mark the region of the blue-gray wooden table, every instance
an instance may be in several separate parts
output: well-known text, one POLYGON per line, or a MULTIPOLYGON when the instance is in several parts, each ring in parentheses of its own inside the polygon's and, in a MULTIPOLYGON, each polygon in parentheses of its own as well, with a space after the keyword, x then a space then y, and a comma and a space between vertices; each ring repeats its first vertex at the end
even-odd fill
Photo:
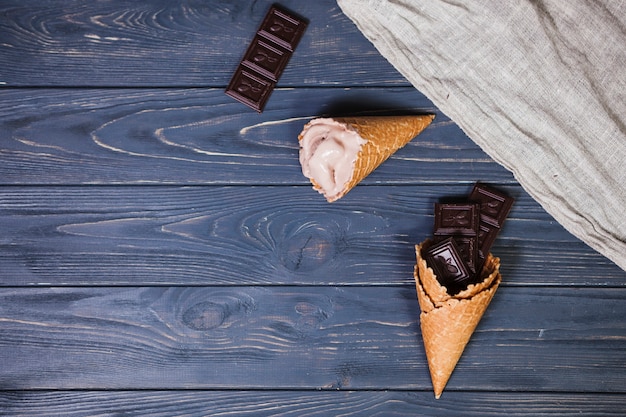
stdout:
POLYGON ((0 1, 0 416, 419 416, 614 416, 626 414, 626 273, 571 235, 523 191, 510 172, 497 164, 383 59, 332 0, 308 1, 284 0, 281 5, 309 19, 307 30, 261 114, 224 95, 224 90, 269 7, 271 1, 167 0, 135 1, 7 0, 0 1), (442 198, 467 194, 478 180, 507 191, 517 201, 491 252, 501 258, 503 282, 439 400, 434 399, 419 327, 419 311, 413 279, 414 245, 432 234, 434 203, 442 198), (307 119, 322 115, 432 111, 437 116, 433 124, 340 201, 328 204, 310 185, 299 169, 297 136, 307 119))

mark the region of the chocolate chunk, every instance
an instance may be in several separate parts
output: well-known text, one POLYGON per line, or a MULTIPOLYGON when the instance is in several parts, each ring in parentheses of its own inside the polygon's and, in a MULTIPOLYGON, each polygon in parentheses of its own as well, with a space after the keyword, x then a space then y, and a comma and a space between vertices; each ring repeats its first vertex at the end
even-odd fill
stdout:
POLYGON ((274 82, 277 82, 291 55, 283 49, 275 47, 258 35, 257 35, 252 42, 251 46, 247 51, 242 61, 242 65, 247 67, 250 71, 255 71, 274 82))
POLYGON ((461 256, 460 250, 452 237, 447 239, 432 246, 428 249, 424 257, 427 263, 433 270, 440 284, 446 287, 449 293, 452 295, 464 289, 471 281, 472 275, 465 264, 461 256))
POLYGON ((479 204, 471 203, 437 203, 435 206, 435 222, 434 237, 436 242, 442 241, 448 238, 454 238, 460 252, 462 258, 473 275, 477 272, 479 261, 479 246, 478 242, 480 218, 479 204))
POLYGON ((499 191, 480 183, 476 183, 469 197, 470 200, 475 202, 480 203, 480 217, 481 221, 497 227, 501 228, 512 206, 514 199, 499 191))
POLYGON ((479 249, 479 263, 478 268, 481 269, 493 243, 511 209, 514 199, 500 191, 481 183, 476 183, 469 197, 471 201, 476 202, 480 204, 479 249))
POLYGON ((273 89, 274 85, 272 82, 262 77, 240 65, 234 75, 226 91, 226 94, 254 109, 261 112, 273 89))
POLYGON ((447 236, 461 235, 466 236, 477 236, 479 231, 480 209, 480 205, 472 203, 435 203, 435 218, 434 235, 447 236))
POLYGON ((459 249, 462 258, 466 264, 472 274, 476 274, 479 260, 479 255, 478 236, 455 236, 453 238, 459 249))
POLYGON ((304 20, 275 5, 273 5, 268 12, 258 32, 259 35, 263 36, 291 52, 295 51, 296 48, 306 28, 307 24, 304 20))
POLYGON ((306 21, 273 4, 268 12, 224 93, 259 112, 263 109, 291 56, 299 42, 307 26, 306 21))
POLYGON ((453 238, 458 248, 460 254, 463 260, 469 269, 471 273, 476 273, 479 263, 479 243, 478 236, 465 236, 459 235, 451 236, 435 235, 433 239, 436 244, 450 238, 453 238))
POLYGON ((479 276, 482 268, 492 245, 495 240, 500 229, 494 226, 484 222, 480 222, 480 229, 478 237, 478 254, 476 266, 476 272, 479 276))
POLYGON ((495 239, 500 229, 490 224, 481 221, 480 225, 480 229, 478 239, 479 257, 486 258, 495 239))

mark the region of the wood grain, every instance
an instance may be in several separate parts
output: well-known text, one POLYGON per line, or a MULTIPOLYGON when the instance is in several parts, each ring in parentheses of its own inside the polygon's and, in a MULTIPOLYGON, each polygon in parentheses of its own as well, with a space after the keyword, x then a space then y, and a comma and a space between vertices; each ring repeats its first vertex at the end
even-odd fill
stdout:
MULTIPOLYGON (((143 187, 5 187, 0 189, 0 263, 2 285, 101 285, 204 284, 219 285, 295 284, 384 285, 411 284, 415 260, 414 245, 432 235, 434 203, 443 197, 465 195, 471 190, 471 185, 444 186, 425 185, 421 186, 359 186, 340 201, 330 204, 308 186, 288 187, 143 187)), ((492 250, 502 261, 504 285, 581 285, 626 286, 625 273, 567 232, 555 222, 518 186, 504 186, 503 190, 516 198, 516 203, 492 250)))
MULTIPOLYGON (((56 0, 44 2, 5 0, 0 6, 0 81, 6 86, 125 86, 188 86, 225 88, 273 1, 268 0, 249 2, 198 1, 172 2, 167 0, 98 2, 56 0)), ((409 85, 407 81, 385 60, 340 10, 334 0, 307 2, 284 0, 281 5, 309 19, 308 28, 279 81, 281 87, 303 86, 409 85)))
POLYGON ((49 417, 117 417, 150 416, 154 417, 247 416, 279 415, 284 417, 359 416, 385 417, 402 416, 426 416, 457 417, 461 415, 468 417, 500 416, 505 413, 518 417, 577 416, 612 417, 618 416, 626 398, 623 394, 568 393, 562 394, 540 393, 521 393, 447 392, 435 403, 431 393, 398 391, 323 391, 313 392, 291 391, 217 391, 179 390, 175 391, 56 391, 0 392, 0 410, 13 417, 32 417, 45 415, 49 417))
POLYGON ((332 0, 308 2, 284 0, 279 3, 309 19, 309 27, 261 115, 226 96, 223 91, 272 1, 237 2, 216 0, 150 1, 6 0, 0 3, 0 416, 324 416, 328 415, 381 416, 623 416, 626 388, 626 273, 569 234, 520 188, 513 175, 491 159, 377 52, 332 0), (445 197, 466 195, 477 179, 498 186, 517 199, 492 252, 502 259, 503 282, 459 363, 441 400, 434 400, 419 328, 419 310, 413 281, 414 245, 431 234, 433 202, 445 197), (340 201, 328 205, 300 173, 296 136, 309 118, 324 115, 435 113, 435 122, 340 201))
POLYGON ((512 175, 488 156, 443 115, 435 109, 427 99, 413 88, 388 89, 289 89, 275 91, 263 114, 259 115, 215 89, 146 89, 134 90, 82 89, 4 90, 0 97, 0 178, 3 184, 308 184, 299 165, 297 136, 310 118, 326 114, 365 113, 377 108, 377 114, 416 112, 437 114, 436 120, 419 136, 368 177, 363 183, 380 183, 465 182, 470 177, 510 183, 514 182, 512 175))
MULTIPOLYGON (((420 336, 417 304, 414 287, 242 287, 49 288, 3 289, 0 295, 0 322, 3 328, 0 343, 0 360, 3 364, 0 386, 3 390, 48 389, 299 389, 372 389, 431 390, 430 380, 420 336)), ((555 288, 551 289, 500 288, 448 383, 449 391, 612 392, 626 394, 626 326, 622 318, 626 312, 626 289, 555 288)))

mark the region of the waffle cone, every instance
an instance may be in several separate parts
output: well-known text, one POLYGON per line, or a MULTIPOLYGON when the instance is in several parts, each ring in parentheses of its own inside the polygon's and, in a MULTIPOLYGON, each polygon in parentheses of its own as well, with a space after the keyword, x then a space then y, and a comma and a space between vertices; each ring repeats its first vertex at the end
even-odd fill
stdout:
MULTIPOLYGON (((403 147, 426 128, 434 120, 435 115, 411 115, 407 116, 366 116, 333 118, 334 121, 347 125, 359 133, 362 138, 367 140, 358 153, 351 178, 344 186, 341 192, 334 196, 326 196, 327 202, 332 202, 341 198, 399 149, 403 147)), ((312 180, 313 187, 319 191, 321 187, 312 180)))
POLYGON ((414 273, 418 299, 421 311, 420 318, 420 326, 435 396, 439 399, 453 371, 474 331, 487 308, 501 281, 501 276, 499 271, 500 259, 489 254, 481 273, 482 281, 476 284, 469 285, 467 289, 452 296, 448 294, 446 288, 440 285, 433 271, 421 256, 422 247, 427 247, 431 243, 427 241, 422 244, 416 246, 416 252, 417 262, 414 273))

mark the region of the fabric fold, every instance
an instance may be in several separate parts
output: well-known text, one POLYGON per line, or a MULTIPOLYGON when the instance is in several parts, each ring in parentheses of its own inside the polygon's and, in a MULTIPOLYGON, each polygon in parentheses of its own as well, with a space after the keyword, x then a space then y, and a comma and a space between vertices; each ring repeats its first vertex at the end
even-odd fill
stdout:
POLYGON ((411 0, 338 0, 339 6, 390 63, 496 161, 512 172, 518 182, 549 213, 571 233, 626 270, 626 161, 626 13, 623 3, 609 0, 564 2, 559 0, 529 1, 482 1, 463 3, 435 0, 426 2, 411 0))

